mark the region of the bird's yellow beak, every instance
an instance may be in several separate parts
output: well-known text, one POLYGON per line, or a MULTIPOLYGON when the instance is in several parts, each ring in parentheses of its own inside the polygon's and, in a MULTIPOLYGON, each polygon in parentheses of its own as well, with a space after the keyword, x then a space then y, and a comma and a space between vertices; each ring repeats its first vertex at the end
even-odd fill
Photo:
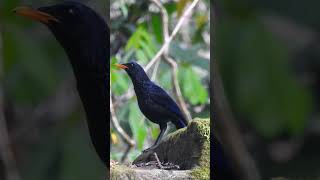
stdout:
POLYGON ((115 64, 116 67, 123 69, 127 69, 128 67, 124 65, 120 64, 115 64))
POLYGON ((21 16, 23 16, 31 19, 34 20, 41 22, 45 24, 49 24, 50 21, 59 22, 59 20, 53 16, 49 14, 29 7, 18 7, 14 9, 13 12, 21 16))

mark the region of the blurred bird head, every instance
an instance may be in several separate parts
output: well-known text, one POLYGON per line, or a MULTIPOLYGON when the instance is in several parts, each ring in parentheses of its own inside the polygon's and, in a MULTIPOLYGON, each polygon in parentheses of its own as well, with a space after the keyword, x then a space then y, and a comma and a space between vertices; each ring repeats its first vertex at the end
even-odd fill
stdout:
POLYGON ((85 44, 92 44, 92 41, 103 41, 100 39, 107 39, 107 37, 100 37, 105 34, 109 36, 109 31, 105 22, 100 16, 88 7, 82 4, 75 2, 65 2, 50 6, 40 7, 36 9, 29 7, 18 7, 13 10, 16 14, 38 21, 46 25, 53 33, 58 41, 67 49, 81 47, 85 44))
MULTIPOLYGON (((68 55, 75 72, 93 72, 105 75, 104 74, 109 71, 109 65, 108 61, 109 55, 109 29, 103 18, 101 17, 94 11, 88 7, 80 3, 74 2, 63 2, 55 5, 42 7, 35 9, 28 7, 19 7, 13 10, 17 14, 40 22, 47 26, 64 49, 68 55)), ((83 73, 76 73, 76 76, 83 76, 83 73)))
POLYGON ((134 82, 139 82, 147 80, 149 80, 149 79, 143 68, 137 63, 133 61, 128 63, 122 64, 116 64, 116 66, 120 68, 125 70, 132 80, 134 82))

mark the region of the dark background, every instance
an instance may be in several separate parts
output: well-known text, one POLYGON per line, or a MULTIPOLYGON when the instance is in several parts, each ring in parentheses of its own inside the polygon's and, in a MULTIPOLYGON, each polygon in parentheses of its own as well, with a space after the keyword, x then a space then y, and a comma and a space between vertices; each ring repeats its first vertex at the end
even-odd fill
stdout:
POLYGON ((226 94, 237 124, 246 144, 256 163, 264 180, 279 176, 300 179, 318 179, 320 174, 319 155, 320 116, 319 97, 320 88, 319 19, 320 14, 318 13, 319 1, 272 1, 226 1, 217 1, 213 8, 216 12, 217 25, 213 24, 216 33, 213 39, 215 46, 213 59, 217 59, 224 85, 226 94))
MULTIPOLYGON (((91 179, 102 179, 105 175, 105 168, 98 158, 90 141, 84 113, 80 100, 76 91, 74 77, 66 55, 64 51, 45 26, 37 22, 15 15, 11 10, 17 6, 26 5, 36 7, 48 5, 63 1, 53 0, 0 0, 0 35, 1 89, 2 97, 0 115, 6 118, 1 118, 0 131, 0 179, 6 179, 5 174, 9 173, 12 180, 17 176, 21 179, 39 180, 72 179, 86 180, 91 179), (7 144, 8 140, 5 136, 5 129, 9 132, 10 145, 7 144)), ((106 18, 109 13, 106 1, 102 0, 92 0, 90 1, 81 1, 94 9, 106 18)))

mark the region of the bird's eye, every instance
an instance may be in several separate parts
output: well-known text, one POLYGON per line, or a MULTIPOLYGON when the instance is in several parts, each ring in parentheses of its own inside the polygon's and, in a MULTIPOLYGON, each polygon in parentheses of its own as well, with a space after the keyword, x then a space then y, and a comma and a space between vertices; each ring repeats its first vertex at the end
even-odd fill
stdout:
POLYGON ((74 10, 73 9, 69 9, 68 11, 70 14, 74 14, 74 10))

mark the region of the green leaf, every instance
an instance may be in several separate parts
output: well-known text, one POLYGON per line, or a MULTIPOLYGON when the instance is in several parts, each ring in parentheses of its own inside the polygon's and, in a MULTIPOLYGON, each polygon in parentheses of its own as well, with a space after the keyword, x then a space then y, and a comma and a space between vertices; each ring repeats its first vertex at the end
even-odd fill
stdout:
POLYGON ((151 17, 151 19, 152 29, 158 43, 161 44, 163 43, 163 31, 161 18, 160 14, 153 14, 151 17))
POLYGON ((152 49, 153 48, 149 46, 146 42, 142 41, 140 42, 140 46, 143 51, 146 55, 148 59, 154 58, 152 57, 155 55, 155 51, 152 49))
POLYGON ((160 128, 156 125, 151 125, 151 135, 153 139, 156 139, 158 136, 160 132, 160 128))
POLYGON ((179 82, 182 82, 182 92, 185 98, 186 97, 188 99, 190 103, 194 105, 199 104, 203 104, 207 102, 208 100, 208 94, 206 90, 203 85, 202 85, 198 74, 195 73, 191 67, 183 67, 185 68, 180 68, 179 73, 179 78, 182 80, 179 82))
POLYGON ((131 128, 133 132, 134 137, 137 143, 137 147, 141 150, 143 147, 144 141, 147 135, 147 131, 145 126, 144 119, 141 114, 136 103, 134 102, 135 103, 130 103, 129 108, 130 106, 129 114, 129 118, 128 120, 131 128))
POLYGON ((127 54, 131 51, 135 52, 135 56, 137 60, 142 62, 144 64, 148 62, 155 54, 157 47, 156 49, 155 43, 153 40, 152 36, 145 30, 144 26, 140 25, 132 35, 129 39, 127 44, 126 45, 125 50, 127 54))
POLYGON ((169 16, 176 12, 177 11, 177 7, 176 2, 171 1, 173 2, 168 1, 170 2, 165 3, 164 6, 167 11, 169 16))
POLYGON ((140 50, 136 50, 136 59, 142 62, 142 64, 146 64, 144 63, 148 62, 148 58, 144 51, 140 50))
POLYGON ((167 65, 165 68, 161 68, 159 74, 158 78, 162 88, 169 90, 170 89, 172 89, 172 74, 171 70, 167 65))
POLYGON ((127 75, 124 73, 116 72, 118 73, 111 73, 111 78, 112 84, 111 89, 112 87, 112 91, 115 95, 119 95, 118 96, 126 92, 126 91, 129 87, 129 81, 127 75))
POLYGON ((179 43, 174 41, 170 44, 169 54, 177 60, 177 62, 184 63, 190 65, 194 65, 199 67, 208 71, 210 70, 210 61, 207 59, 203 58, 198 55, 198 52, 201 47, 201 45, 199 44, 194 44, 192 47, 188 48, 184 48, 180 47, 179 43))
POLYGON ((114 56, 112 56, 111 59, 111 69, 110 73, 111 87, 113 94, 114 94, 118 96, 126 92, 126 91, 129 87, 129 82, 128 77, 124 71, 114 66, 118 61, 116 57, 114 56))

